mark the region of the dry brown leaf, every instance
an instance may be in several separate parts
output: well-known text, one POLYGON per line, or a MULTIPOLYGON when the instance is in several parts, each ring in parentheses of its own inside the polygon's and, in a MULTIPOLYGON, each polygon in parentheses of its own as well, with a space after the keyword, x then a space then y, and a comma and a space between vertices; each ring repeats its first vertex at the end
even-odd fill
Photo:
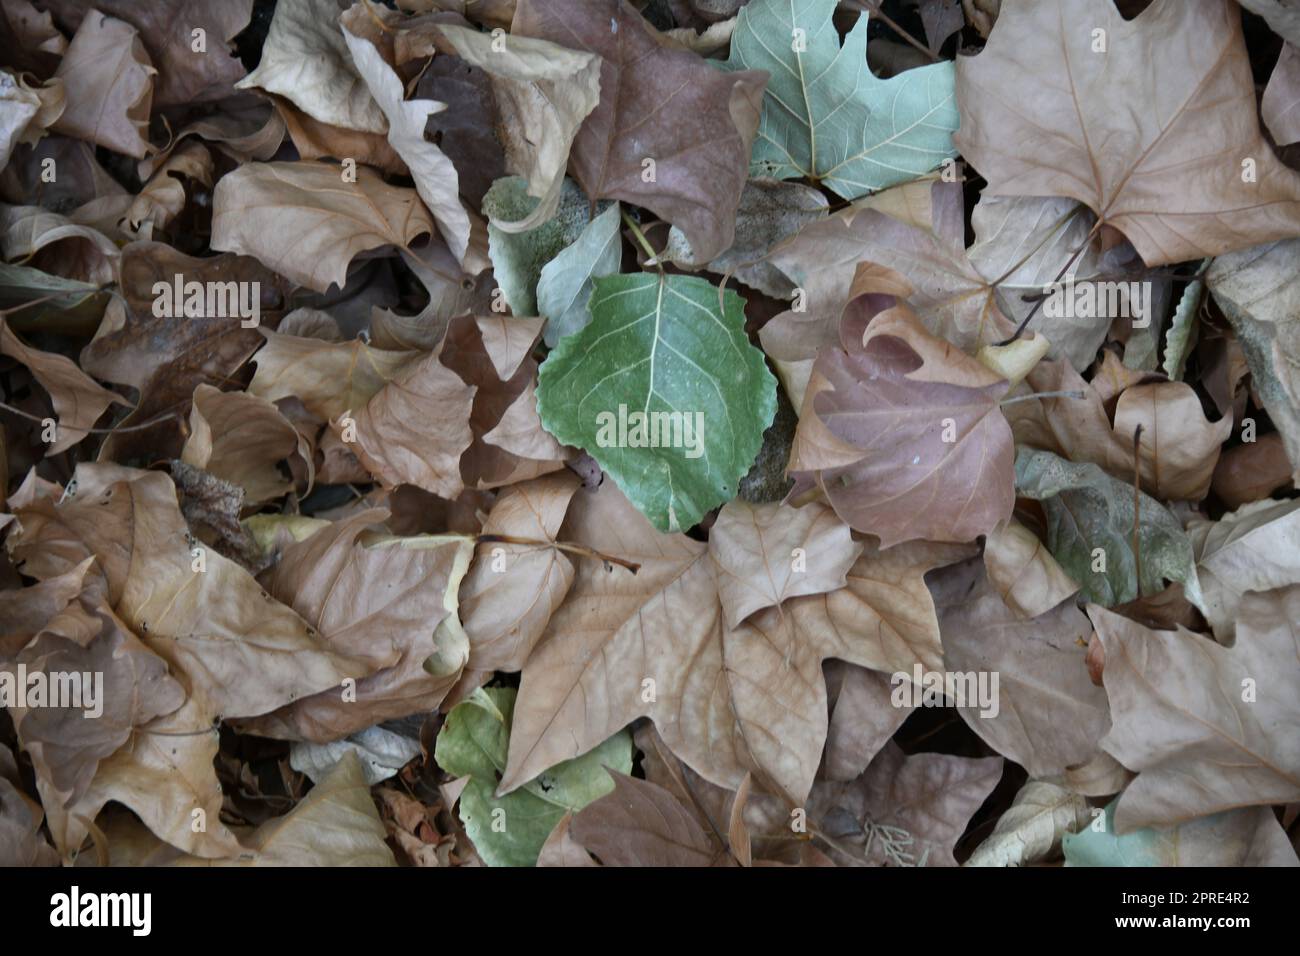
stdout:
POLYGON ((1024 619, 1031 619, 1045 613, 1079 590, 1079 585, 1063 570, 1040 540, 1022 524, 1013 519, 991 532, 986 539, 983 558, 989 580, 1008 608, 1024 619))
POLYGON ((580 483, 577 477, 566 471, 518 484, 505 492, 490 512, 483 527, 482 535, 536 542, 528 544, 488 540, 478 545, 475 560, 460 589, 461 620, 471 643, 470 669, 520 671, 549 621, 566 596, 574 578, 573 559, 545 542, 555 542, 571 499, 580 483))
POLYGON ((1153 631, 1092 604, 1087 610, 1106 650, 1104 680, 1113 726, 1101 743, 1105 750, 1139 775, 1121 796, 1114 820, 1120 834, 1142 826, 1167 826, 1237 807, 1295 802, 1300 794, 1300 738, 1290 731, 1300 719, 1300 702, 1295 689, 1300 678, 1295 622, 1300 619, 1300 586, 1244 596, 1237 617, 1238 636, 1231 650, 1189 630, 1153 631))
MULTIPOLYGON (((570 593, 524 668, 501 789, 510 790, 554 764, 587 751, 638 716, 650 716, 672 750, 713 783, 736 787, 749 769, 760 781, 801 800, 810 789, 826 734, 826 694, 820 668, 824 659, 835 657, 884 670, 942 666, 937 626, 922 575, 931 568, 957 559, 959 549, 927 545, 904 546, 881 552, 868 548, 850 571, 846 587, 830 593, 790 599, 783 606, 758 612, 733 631, 726 626, 710 549, 680 534, 658 534, 608 481, 595 493, 578 492, 559 537, 641 565, 636 574, 589 559, 580 560, 570 593)), ((820 553, 809 553, 809 574, 816 577, 820 553)), ((723 511, 754 507, 732 501, 723 511)), ((759 522, 760 534, 775 530, 759 522)))
POLYGON ((370 169, 357 167, 355 183, 343 182, 340 167, 318 162, 248 163, 218 180, 213 197, 212 248, 252 255, 286 277, 323 293, 333 284, 345 286, 348 264, 357 253, 385 245, 407 246, 417 236, 433 232, 433 223, 413 190, 388 185, 370 169))
POLYGON ((747 174, 750 151, 759 120, 765 78, 760 71, 725 73, 711 68, 695 54, 659 46, 655 32, 626 0, 519 0, 512 28, 519 35, 539 38, 600 56, 600 102, 579 128, 570 158, 570 169, 589 199, 619 199, 643 206, 680 228, 701 261, 709 261, 730 247, 733 237, 735 212, 747 174))
POLYGON ((1199 259, 1293 235, 1300 229, 1300 176, 1283 167, 1259 132, 1253 79, 1236 6, 1226 0, 1156 0, 1136 17, 1126 21, 1112 3, 1095 0, 1005 0, 987 45, 977 57, 958 58, 956 91, 962 121, 953 143, 988 181, 987 191, 994 195, 1067 196, 1089 205, 1102 222, 1127 236, 1148 266, 1199 259), (1102 31, 1106 51, 1095 51, 1097 30, 1102 31), (1123 109, 1123 105, 1141 101, 1143 109, 1123 109))
POLYGON ((54 130, 141 159, 150 149, 146 134, 156 71, 152 65, 140 35, 129 23, 90 9, 82 19, 56 74, 65 86, 67 106, 54 125, 54 130))
POLYGON ((80 442, 112 403, 128 405, 122 397, 98 384, 81 370, 73 361, 62 355, 38 350, 25 345, 9 328, 6 320, 0 317, 0 352, 24 364, 49 395, 58 421, 54 439, 46 450, 46 456, 55 455, 80 442))

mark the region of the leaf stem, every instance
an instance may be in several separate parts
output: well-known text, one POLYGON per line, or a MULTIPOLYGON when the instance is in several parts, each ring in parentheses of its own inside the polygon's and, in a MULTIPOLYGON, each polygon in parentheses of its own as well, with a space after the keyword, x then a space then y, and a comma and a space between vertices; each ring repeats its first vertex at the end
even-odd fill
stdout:
POLYGON ((626 226, 630 229, 638 243, 646 254, 649 260, 653 260, 659 272, 663 274, 662 264, 658 260, 658 256, 637 224, 626 211, 619 211, 626 226))
MULTIPOLYGON (((905 42, 919 51, 933 62, 941 62, 941 58, 916 39, 896 22, 882 11, 876 0, 856 0, 856 3, 862 5, 857 8, 878 18, 889 27, 905 42)), ((851 6, 856 4, 845 4, 851 6)))
POLYGON ((625 568, 635 575, 640 569, 639 563, 606 554, 586 546, 570 543, 535 539, 506 535, 488 533, 474 536, 476 543, 501 543, 545 548, 551 547, 574 554, 599 560, 607 566, 615 565, 625 568))
POLYGON ((1082 399, 1086 396, 1082 390, 1066 390, 1062 391, 1054 391, 1036 392, 1026 395, 1015 396, 1003 399, 998 403, 1002 406, 1027 401, 1051 398, 1063 398, 1082 399))

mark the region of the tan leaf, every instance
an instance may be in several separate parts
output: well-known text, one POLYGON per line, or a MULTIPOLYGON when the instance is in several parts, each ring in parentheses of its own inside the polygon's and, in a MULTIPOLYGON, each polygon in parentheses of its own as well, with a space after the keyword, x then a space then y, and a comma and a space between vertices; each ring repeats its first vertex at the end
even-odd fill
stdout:
POLYGON ((64 82, 67 106, 53 126, 54 130, 141 159, 149 149, 147 129, 156 70, 152 65, 138 31, 126 22, 91 9, 84 16, 55 75, 64 82))
POLYGON ((457 592, 474 553, 470 539, 458 535, 395 537, 363 532, 381 512, 371 510, 334 524, 287 548, 267 584, 307 618, 317 618, 326 643, 347 654, 364 654, 372 665, 397 653, 395 662, 359 679, 351 689, 341 683, 240 726, 247 732, 284 739, 324 742, 335 740, 378 723, 435 709, 455 684, 469 656, 469 642, 459 622, 457 592), (392 581, 397 594, 375 588, 376 579, 392 581))
POLYGON ((9 328, 5 320, 0 319, 0 352, 24 364, 49 395, 58 420, 56 436, 46 451, 47 457, 63 451, 84 439, 88 431, 112 403, 128 405, 125 399, 95 382, 67 357, 35 349, 23 344, 9 328))
POLYGON ((1205 596, 1206 618, 1221 643, 1230 644, 1234 641, 1242 600, 1248 591, 1267 591, 1300 581, 1300 506, 1294 501, 1265 500, 1246 505, 1214 522, 1195 516, 1186 527, 1197 563, 1197 573, 1205 596))
POLYGON ((1045 613, 1079 590, 1079 586, 1059 565, 1045 546, 1034 534, 1013 518, 987 535, 983 558, 989 580, 1008 608, 1024 619, 1031 619, 1045 613))
POLYGON ((1132 482, 1134 459, 1134 433, 1139 425, 1142 429, 1139 447, 1139 466, 1144 490, 1162 500, 1201 500, 1208 492, 1220 450, 1232 431, 1232 420, 1228 415, 1213 423, 1205 417, 1200 399, 1191 386, 1180 382, 1158 382, 1129 386, 1120 393, 1112 424, 1100 393, 1064 362, 1040 362, 1026 380, 1038 392, 1068 391, 1082 393, 1082 398, 1053 396, 1008 406, 1007 417, 1019 442, 1059 453, 1075 461, 1096 463, 1118 478, 1132 482))
MULTIPOLYGON (((407 165, 420 197, 437 222, 442 236, 455 258, 471 272, 482 271, 469 259, 471 222, 460 200, 457 171, 451 161, 435 144, 424 137, 424 130, 429 116, 445 109, 446 104, 431 100, 405 100, 402 81, 371 41, 356 33, 357 18, 364 20, 371 15, 366 7, 356 4, 341 20, 343 35, 354 64, 387 120, 387 140, 407 165)), ((476 264, 486 268, 487 262, 476 264)))
POLYGON ((454 498, 465 487, 461 477, 460 458, 473 439, 469 421, 476 390, 440 361, 441 348, 403 367, 356 415, 356 453, 363 465, 385 485, 412 484, 446 498, 454 498))
POLYGON ((240 89, 256 88, 284 97, 309 116, 325 124, 349 130, 382 134, 387 132, 387 121, 352 60, 338 20, 343 6, 338 0, 286 0, 277 3, 258 66, 236 85, 240 89))
POLYGON ((407 246, 416 236, 433 231, 433 224, 413 190, 388 185, 371 170, 358 166, 356 183, 343 183, 338 166, 314 162, 250 163, 239 167, 218 181, 213 197, 212 248, 256 256, 272 269, 301 284, 325 293, 333 282, 342 288, 346 281, 348 264, 357 253, 385 245, 407 246))
POLYGON ((86 643, 74 613, 71 629, 58 616, 11 662, 0 666, 12 676, 21 665, 29 675, 40 671, 53 686, 56 674, 79 674, 85 680, 78 705, 51 700, 40 706, 9 706, 16 732, 42 783, 42 799, 65 805, 79 801, 86 793, 101 761, 112 755, 129 740, 135 729, 180 708, 186 697, 185 689, 167 673, 167 664, 127 631, 110 611, 100 609, 94 615, 101 630, 86 643))
POLYGON ((1067 196, 1089 205, 1101 221, 1129 238, 1148 267, 1202 258, 1292 235, 1300 228, 1300 178, 1281 164, 1259 132, 1253 79, 1236 5, 1223 0, 1199 3, 1157 0, 1129 21, 1110 3, 1091 0, 1006 0, 982 54, 958 58, 956 89, 962 124, 953 142, 986 179, 993 195, 1067 196), (1093 52, 1095 30, 1103 30, 1108 52, 1093 52), (1255 176, 1244 177, 1242 163, 1249 158, 1256 166, 1255 176), (1148 106, 1138 111, 1121 107, 1135 100, 1148 106))
POLYGON ((727 625, 731 630, 756 611, 781 605, 787 598, 837 591, 846 584, 846 575, 863 551, 863 544, 852 539, 850 529, 836 518, 832 509, 816 502, 795 510, 775 504, 757 505, 737 501, 720 513, 710 532, 710 549, 727 625))
POLYGON ((1010 611, 990 586, 978 562, 945 571, 934 582, 944 653, 944 672, 999 676, 987 709, 971 701, 957 709, 962 718, 991 748, 1024 767, 1032 777, 1060 782, 1065 769, 1092 760, 1109 725, 1105 693, 1088 678, 1085 643, 1092 631, 1085 616, 1068 600, 1033 620, 1025 620, 1010 611))
POLYGON ((483 535, 529 540, 540 544, 486 541, 478 545, 476 559, 459 591, 463 625, 471 643, 470 669, 520 671, 550 619, 565 598, 574 579, 573 560, 558 549, 544 545, 556 540, 570 502, 581 481, 568 471, 512 486, 496 503, 483 526, 483 535))
POLYGON ((1300 737, 1288 730, 1300 722, 1300 701, 1295 690, 1300 674, 1295 622, 1300 619, 1300 585, 1276 591, 1246 594, 1239 606, 1236 643, 1231 650, 1189 630, 1153 631, 1092 604, 1087 610, 1107 652, 1104 679, 1113 724, 1101 746, 1138 776, 1122 794, 1114 817, 1120 834, 1142 826, 1167 826, 1237 807, 1296 802, 1300 795, 1300 737))
POLYGON ((753 615, 736 630, 727 629, 708 547, 681 534, 658 534, 608 481, 595 493, 579 492, 559 537, 641 565, 636 574, 586 558, 578 561, 574 585, 524 669, 502 789, 510 790, 560 761, 579 755, 641 715, 653 719, 667 745, 707 779, 723 786, 737 786, 748 769, 798 803, 810 789, 826 734, 826 693, 821 673, 823 659, 834 657, 885 670, 908 669, 917 661, 941 668, 937 623, 923 580, 924 571, 955 559, 963 550, 915 544, 881 552, 868 548, 848 574, 848 586, 832 593, 795 598, 753 615))
POLYGON ((323 421, 335 421, 348 412, 357 412, 403 369, 419 359, 419 353, 412 351, 389 351, 370 347, 358 338, 344 343, 282 334, 261 328, 266 344, 255 356, 257 369, 248 392, 273 403, 292 396, 298 398, 309 411, 323 421))
POLYGON ((499 116, 497 128, 503 138, 507 170, 528 180, 528 193, 542 200, 529 216, 519 222, 494 222, 495 227, 507 232, 521 232, 533 229, 550 219, 558 207, 562 183, 572 144, 584 119, 595 109, 600 98, 601 58, 590 53, 581 53, 553 43, 523 35, 505 37, 504 50, 493 49, 496 39, 491 35, 452 24, 440 24, 434 27, 460 59, 487 72, 499 116))
POLYGON ((1048 858, 1058 852, 1064 834, 1076 832, 1093 821, 1086 798, 1053 784, 1030 779, 1018 792, 1011 806, 999 819, 996 826, 964 864, 971 867, 1016 866, 1028 865, 1048 858))

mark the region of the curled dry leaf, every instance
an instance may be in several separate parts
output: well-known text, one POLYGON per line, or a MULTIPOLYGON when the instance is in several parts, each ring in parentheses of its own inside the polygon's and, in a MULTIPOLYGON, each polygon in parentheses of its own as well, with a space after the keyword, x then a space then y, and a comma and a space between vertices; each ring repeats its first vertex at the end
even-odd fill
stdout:
POLYGON ((56 73, 64 84, 67 106, 53 127, 55 131, 83 139, 137 158, 142 158, 150 149, 146 135, 156 70, 151 63, 139 33, 128 23, 92 9, 85 14, 56 73))

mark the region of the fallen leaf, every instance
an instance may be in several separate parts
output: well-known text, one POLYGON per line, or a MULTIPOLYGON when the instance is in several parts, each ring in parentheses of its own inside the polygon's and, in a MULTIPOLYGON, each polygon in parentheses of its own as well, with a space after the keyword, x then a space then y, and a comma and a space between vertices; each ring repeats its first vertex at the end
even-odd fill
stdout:
POLYGON ((1006 0, 982 54, 958 60, 956 88, 962 123, 953 143, 989 182, 988 191, 998 195, 1071 197, 1091 207, 1102 225, 1119 230, 1135 247, 1148 267, 1217 255, 1292 235, 1300 226, 1300 177, 1283 167, 1257 129, 1254 85, 1236 8, 1226 0, 1192 3, 1157 0, 1136 17, 1126 21, 1109 0, 1006 0), (1134 113, 1119 106, 1136 101, 1151 105, 1134 113), (1092 24, 1102 35, 1086 29, 1072 29, 1066 24, 1092 24), (1246 160, 1257 173, 1242 175, 1246 160))

